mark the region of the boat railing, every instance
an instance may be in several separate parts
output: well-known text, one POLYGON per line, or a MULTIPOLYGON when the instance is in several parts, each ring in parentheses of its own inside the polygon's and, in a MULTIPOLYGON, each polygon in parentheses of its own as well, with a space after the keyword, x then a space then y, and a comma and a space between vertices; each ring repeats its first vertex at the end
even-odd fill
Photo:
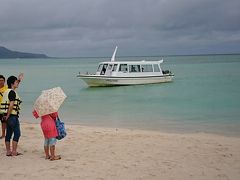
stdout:
POLYGON ((79 72, 77 76, 84 75, 96 75, 96 73, 88 73, 90 72, 83 73, 79 72))

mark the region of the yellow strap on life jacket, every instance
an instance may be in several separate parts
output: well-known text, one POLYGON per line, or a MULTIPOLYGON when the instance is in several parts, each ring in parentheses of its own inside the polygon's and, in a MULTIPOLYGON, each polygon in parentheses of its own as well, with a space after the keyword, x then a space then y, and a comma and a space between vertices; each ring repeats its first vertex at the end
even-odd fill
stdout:
MULTIPOLYGON (((2 101, 0 105, 0 113, 6 114, 8 110, 10 105, 10 101, 8 97, 9 93, 12 89, 8 89, 4 92, 2 101)), ((14 115, 19 115, 21 101, 20 98, 16 92, 15 91, 16 95, 14 102, 13 107, 11 114, 14 115)))

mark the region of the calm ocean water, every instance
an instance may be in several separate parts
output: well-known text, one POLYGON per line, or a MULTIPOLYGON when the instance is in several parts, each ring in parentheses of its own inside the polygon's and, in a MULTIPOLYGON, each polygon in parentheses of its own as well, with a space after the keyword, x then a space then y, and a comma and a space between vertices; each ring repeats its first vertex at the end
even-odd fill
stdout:
MULTIPOLYGON (((67 123, 78 123, 84 125, 105 126, 119 128, 119 127, 145 129, 158 130, 170 132, 204 132, 215 133, 233 136, 240 136, 240 55, 212 55, 208 56, 176 56, 164 57, 163 69, 169 69, 176 75, 173 83, 102 88, 88 88, 86 84, 75 76, 80 72, 95 72, 98 63, 107 58, 85 58, 63 59, 0 59, 0 74, 4 74, 6 77, 10 75, 16 75, 20 72, 25 73, 25 78, 18 91, 23 100, 21 120, 31 122, 38 122, 31 116, 32 105, 42 90, 58 86, 62 87, 68 97, 59 111, 63 120, 67 123)), ((163 57, 132 57, 130 58, 116 58, 119 60, 125 60, 129 59, 134 60, 157 60, 163 57)))

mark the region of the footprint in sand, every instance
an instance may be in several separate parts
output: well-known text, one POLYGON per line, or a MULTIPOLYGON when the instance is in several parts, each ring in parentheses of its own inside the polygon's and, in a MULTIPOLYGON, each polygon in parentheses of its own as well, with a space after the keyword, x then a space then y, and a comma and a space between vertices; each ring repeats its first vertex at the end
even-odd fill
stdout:
POLYGON ((25 129, 30 130, 34 130, 36 128, 32 127, 28 127, 25 129))
POLYGON ((224 174, 219 174, 216 176, 220 179, 218 180, 229 180, 228 176, 224 174))
POLYGON ((18 176, 25 177, 26 177, 26 174, 16 173, 12 175, 16 176, 15 177, 17 176, 17 177, 21 178, 18 176))
POLYGON ((65 161, 77 161, 74 159, 65 159, 65 161))
POLYGON ((32 150, 32 153, 36 153, 40 151, 38 150, 34 149, 36 150, 32 150))

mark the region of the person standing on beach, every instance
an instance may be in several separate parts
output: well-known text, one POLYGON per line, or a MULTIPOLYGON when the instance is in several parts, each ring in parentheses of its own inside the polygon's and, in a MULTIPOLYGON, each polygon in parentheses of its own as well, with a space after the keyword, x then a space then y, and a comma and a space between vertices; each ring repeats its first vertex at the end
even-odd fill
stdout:
POLYGON ((19 139, 21 135, 19 119, 20 105, 22 101, 21 100, 16 90, 17 89, 19 84, 19 80, 14 76, 10 76, 7 80, 8 89, 4 92, 2 100, 0 107, 1 112, 4 114, 3 119, 7 124, 7 130, 5 138, 5 144, 7 153, 5 154, 8 156, 13 156, 22 155, 21 153, 17 152, 17 148, 19 139), (11 148, 10 143, 13 133, 14 135, 12 143, 12 151, 11 148))
MULTIPOLYGON (((0 104, 2 101, 3 96, 4 92, 9 88, 5 85, 5 77, 2 75, 0 75, 0 104)), ((0 138, 1 139, 5 137, 6 125, 6 123, 7 122, 3 121, 3 115, 0 111, 0 117, 2 128, 2 134, 0 138)))
MULTIPOLYGON (((2 75, 0 75, 0 104, 1 104, 4 92, 9 88, 7 87, 9 86, 5 85, 5 77, 2 75)), ((3 115, 0 110, 0 118, 2 126, 2 136, 1 134, 0 139, 4 138, 5 137, 6 127, 6 121, 3 121, 3 115)), ((19 83, 22 79, 23 81, 23 73, 20 73, 18 77, 19 83)))
MULTIPOLYGON (((44 137, 44 145, 45 159, 50 159, 51 161, 56 160, 60 160, 61 158, 61 156, 59 155, 55 155, 55 146, 57 141, 56 136, 57 138, 58 134, 56 127, 56 119, 58 116, 58 112, 56 112, 54 113, 49 114, 42 116, 41 117, 41 127, 44 137)), ((38 118, 39 116, 36 110, 35 109, 32 113, 35 118, 38 118)))

